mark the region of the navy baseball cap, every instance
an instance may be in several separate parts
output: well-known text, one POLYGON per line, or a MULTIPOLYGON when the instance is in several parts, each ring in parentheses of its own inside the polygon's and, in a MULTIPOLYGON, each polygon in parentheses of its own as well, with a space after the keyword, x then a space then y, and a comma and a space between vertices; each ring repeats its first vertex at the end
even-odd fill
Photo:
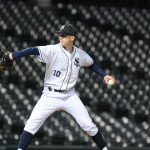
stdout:
POLYGON ((70 23, 69 25, 65 25, 61 26, 60 30, 58 31, 55 32, 57 33, 62 33, 74 36, 76 36, 77 32, 76 34, 76 30, 70 23))

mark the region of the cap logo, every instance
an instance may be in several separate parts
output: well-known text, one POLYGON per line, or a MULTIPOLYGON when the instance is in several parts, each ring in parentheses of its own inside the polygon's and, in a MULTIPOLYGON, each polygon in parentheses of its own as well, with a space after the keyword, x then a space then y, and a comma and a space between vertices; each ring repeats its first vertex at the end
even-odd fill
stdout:
POLYGON ((61 28, 62 31, 65 27, 65 26, 64 24, 61 28))

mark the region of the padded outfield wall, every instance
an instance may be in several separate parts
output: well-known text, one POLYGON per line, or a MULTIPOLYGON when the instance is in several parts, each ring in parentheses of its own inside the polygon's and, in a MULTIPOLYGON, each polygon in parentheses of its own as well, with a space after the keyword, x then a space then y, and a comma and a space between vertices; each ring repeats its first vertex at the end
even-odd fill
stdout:
MULTIPOLYGON (((64 146, 30 146, 29 145, 28 150, 98 150, 98 148, 89 147, 85 146, 66 146, 68 147, 64 146)), ((134 147, 126 148, 116 147, 118 148, 113 147, 113 148, 108 149, 111 150, 150 150, 150 148, 138 148, 134 147)), ((18 148, 15 146, 0 146, 0 150, 15 150, 18 148)))

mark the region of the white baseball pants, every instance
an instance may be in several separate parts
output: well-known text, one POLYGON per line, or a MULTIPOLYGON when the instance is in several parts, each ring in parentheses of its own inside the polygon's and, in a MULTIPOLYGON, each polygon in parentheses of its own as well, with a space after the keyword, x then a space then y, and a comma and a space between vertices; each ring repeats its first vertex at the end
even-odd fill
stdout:
POLYGON ((98 132, 98 128, 96 126, 92 121, 85 107, 79 98, 74 89, 71 90, 66 92, 55 92, 49 91, 48 87, 44 87, 43 93, 41 97, 35 106, 33 110, 29 119, 28 119, 26 124, 24 130, 29 132, 34 135, 38 130, 47 118, 48 117, 54 112, 58 110, 63 110, 67 112, 72 115, 83 130, 86 131, 89 136, 94 136, 98 132))

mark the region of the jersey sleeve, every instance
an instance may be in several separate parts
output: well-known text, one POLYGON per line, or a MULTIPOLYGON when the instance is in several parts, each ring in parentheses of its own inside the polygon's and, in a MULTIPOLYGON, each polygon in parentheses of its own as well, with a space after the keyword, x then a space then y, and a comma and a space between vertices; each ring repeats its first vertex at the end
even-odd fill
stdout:
POLYGON ((48 45, 46 46, 37 46, 37 47, 39 50, 39 55, 37 57, 40 62, 49 63, 53 54, 53 46, 52 45, 48 45))
POLYGON ((93 60, 86 52, 82 51, 82 66, 88 67, 92 65, 93 64, 93 60))

